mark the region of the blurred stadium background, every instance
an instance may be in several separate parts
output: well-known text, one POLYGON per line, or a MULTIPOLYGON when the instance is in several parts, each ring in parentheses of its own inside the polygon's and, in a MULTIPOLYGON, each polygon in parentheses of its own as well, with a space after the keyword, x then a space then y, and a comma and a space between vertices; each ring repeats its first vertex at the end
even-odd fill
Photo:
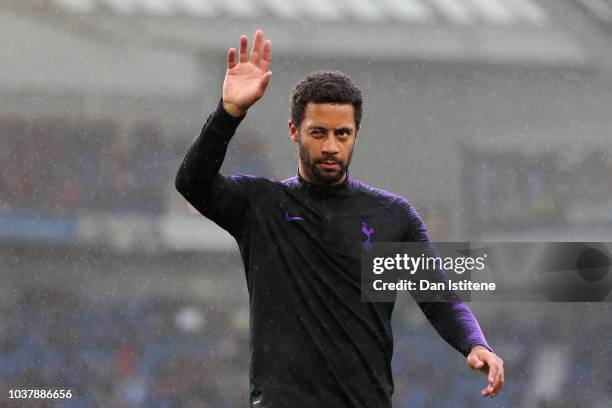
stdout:
MULTIPOLYGON (((2 406, 113 407, 247 407, 248 381, 248 296, 237 248, 231 237, 191 209, 173 188, 174 175, 189 144, 220 97, 227 48, 237 45, 238 37, 261 28, 273 43, 272 82, 265 97, 250 111, 233 142, 222 170, 227 173, 249 173, 282 179, 296 174, 296 152, 287 135, 288 99, 291 86, 311 71, 336 68, 349 74, 365 91, 364 124, 350 172, 361 180, 406 196, 421 211, 434 240, 569 241, 612 241, 612 0, 601 0, 243 0, 1 0, 0 7, 0 375, 2 406), (71 388, 74 398, 61 401, 9 401, 8 388, 71 388)), ((439 339, 410 298, 401 297, 394 314, 396 407, 612 407, 612 322, 608 303, 471 303, 490 342, 506 362, 507 389, 495 400, 480 398, 485 378, 466 370, 464 359, 439 339)))

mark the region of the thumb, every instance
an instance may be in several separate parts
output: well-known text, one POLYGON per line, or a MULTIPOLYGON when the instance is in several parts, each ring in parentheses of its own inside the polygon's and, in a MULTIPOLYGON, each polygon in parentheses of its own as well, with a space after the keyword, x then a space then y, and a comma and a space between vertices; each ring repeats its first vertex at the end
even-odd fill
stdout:
POLYGON ((484 365, 484 361, 483 361, 475 355, 471 355, 468 359, 468 365, 473 369, 481 369, 484 365))
POLYGON ((265 73, 261 81, 260 85, 263 90, 265 90, 269 83, 273 72, 269 71, 265 73))

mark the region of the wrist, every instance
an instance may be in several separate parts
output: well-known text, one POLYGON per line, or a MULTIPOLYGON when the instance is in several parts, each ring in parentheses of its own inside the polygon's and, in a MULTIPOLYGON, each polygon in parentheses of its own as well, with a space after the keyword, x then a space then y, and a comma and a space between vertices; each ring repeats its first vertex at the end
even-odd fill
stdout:
POLYGON ((476 344, 471 348, 470 353, 475 352, 481 350, 490 351, 488 352, 493 352, 491 349, 481 344, 476 344))
POLYGON ((238 118, 245 116, 247 111, 246 109, 243 109, 234 104, 226 102, 227 101, 222 101, 222 106, 225 111, 232 116, 238 118))

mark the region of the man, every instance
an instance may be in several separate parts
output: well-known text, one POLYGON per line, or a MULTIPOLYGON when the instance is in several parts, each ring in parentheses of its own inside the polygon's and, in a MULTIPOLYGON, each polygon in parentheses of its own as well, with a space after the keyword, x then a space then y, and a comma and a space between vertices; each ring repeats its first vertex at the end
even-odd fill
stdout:
MULTIPOLYGON (((392 346, 391 315, 394 302, 362 302, 360 295, 360 253, 363 243, 429 241, 426 229, 417 213, 407 200, 364 184, 350 177, 348 170, 363 111, 361 93, 343 73, 321 72, 309 75, 293 89, 289 133, 299 150, 298 175, 283 181, 273 181, 257 176, 225 176, 218 173, 231 138, 250 106, 262 97, 270 79, 271 41, 263 41, 263 32, 257 29, 250 56, 247 51, 247 36, 241 36, 239 53, 233 48, 229 49, 222 99, 190 147, 176 177, 176 188, 198 210, 233 235, 238 244, 245 267, 251 314, 250 335, 251 339, 250 394, 252 407, 284 408, 289 407, 391 407, 393 384, 391 368, 392 346)), ((489 347, 474 316, 465 304, 456 299, 450 302, 418 302, 425 315, 444 339, 466 356, 469 367, 488 373, 489 384, 482 392, 482 396, 494 396, 501 391, 503 380, 503 362, 489 347)))

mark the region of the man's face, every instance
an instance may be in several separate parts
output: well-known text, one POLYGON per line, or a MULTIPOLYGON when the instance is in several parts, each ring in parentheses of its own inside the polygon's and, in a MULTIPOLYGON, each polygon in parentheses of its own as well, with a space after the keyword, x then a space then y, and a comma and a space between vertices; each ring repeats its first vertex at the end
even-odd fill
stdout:
POLYGON ((303 178, 312 183, 333 185, 343 182, 350 162, 358 130, 355 125, 353 104, 319 103, 309 102, 306 106, 303 119, 299 129, 289 119, 289 128, 292 140, 298 144, 300 164, 299 169, 303 178))

